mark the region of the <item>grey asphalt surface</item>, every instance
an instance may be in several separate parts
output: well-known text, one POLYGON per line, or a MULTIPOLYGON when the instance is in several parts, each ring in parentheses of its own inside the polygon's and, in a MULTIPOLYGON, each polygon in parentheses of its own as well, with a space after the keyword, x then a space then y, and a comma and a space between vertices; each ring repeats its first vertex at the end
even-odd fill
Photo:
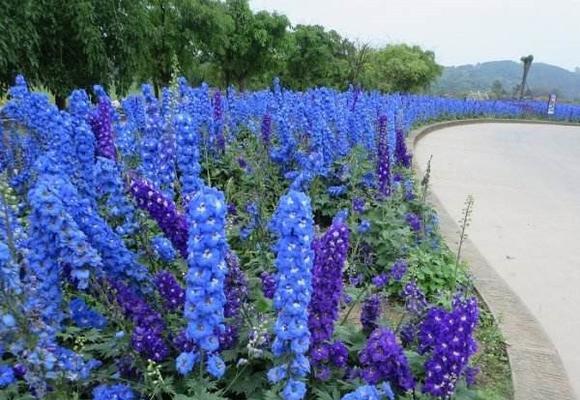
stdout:
POLYGON ((420 140, 415 150, 415 161, 423 167, 433 154, 431 182, 432 189, 450 215, 459 221, 465 199, 469 193, 475 197, 474 214, 468 232, 470 238, 489 263, 519 296, 544 328, 560 355, 576 393, 580 393, 580 127, 520 124, 476 124, 446 128, 429 134, 420 140))

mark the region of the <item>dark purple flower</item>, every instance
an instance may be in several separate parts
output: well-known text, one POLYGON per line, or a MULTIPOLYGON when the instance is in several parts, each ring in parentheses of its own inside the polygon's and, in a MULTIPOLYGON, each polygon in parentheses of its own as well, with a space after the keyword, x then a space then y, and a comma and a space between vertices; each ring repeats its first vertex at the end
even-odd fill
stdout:
POLYGON ((91 115, 89 119, 92 130, 96 140, 96 155, 104 157, 113 160, 116 158, 116 151, 114 143, 112 124, 112 117, 113 109, 107 98, 100 98, 97 106, 95 110, 91 115))
POLYGON ((348 226, 342 221, 334 222, 324 235, 313 243, 315 255, 313 272, 312 295, 309 307, 309 314, 308 325, 311 335, 311 346, 315 347, 320 344, 331 339, 334 329, 334 323, 338 317, 338 309, 343 290, 342 271, 345 263, 349 246, 349 233, 348 226))
POLYGON ((406 215, 406 221, 410 228, 415 232, 420 232, 421 230, 422 225, 420 217, 416 214, 412 212, 408 212, 406 215))
POLYGON ((466 371, 470 358, 477 350, 477 344, 473 336, 479 315, 479 309, 475 298, 465 299, 456 296, 453 302, 452 310, 448 311, 440 307, 434 307, 428 312, 419 329, 419 349, 422 354, 430 355, 424 365, 426 375, 422 391, 436 397, 448 398, 453 396, 458 380, 463 374, 472 373, 466 371))
POLYGON ((176 348, 179 353, 189 353, 195 351, 195 344, 192 340, 187 337, 185 328, 178 333, 178 334, 173 337, 172 342, 173 346, 176 348))
POLYGON ((361 313, 360 320, 364 330, 369 331, 373 331, 377 326, 377 321, 380 315, 381 311, 381 299, 377 294, 373 294, 366 299, 363 303, 361 313))
POLYGON ((405 306, 407 311, 414 315, 420 315, 427 308, 428 304, 425 295, 413 280, 405 285, 403 289, 401 294, 405 301, 405 306))
POLYGON ((412 323, 407 323, 402 327, 399 335, 403 346, 407 346, 412 343, 415 339, 416 332, 416 328, 414 324, 412 323))
POLYGON ((386 286, 389 282, 389 275, 385 273, 382 273, 372 278, 372 282, 374 286, 378 289, 381 289, 386 286))
POLYGON ((393 265, 390 271, 390 277, 394 279, 396 281, 401 281, 401 280, 407 272, 408 266, 407 262, 404 260, 397 260, 393 265))
POLYGON ((165 329, 165 324, 161 315, 152 309, 133 289, 118 281, 109 281, 109 283, 116 291, 116 300, 126 316, 134 322, 134 327, 131 342, 134 349, 145 357, 158 362, 163 361, 169 354, 169 349, 163 337, 163 333, 165 329))
POLYGON ((274 275, 265 271, 260 274, 260 277, 262 285, 262 289, 263 293, 266 298, 273 299, 276 287, 276 281, 274 275))
POLYGON ((404 130, 400 126, 396 128, 396 137, 395 156, 396 164, 404 167, 408 169, 411 165, 412 156, 407 152, 407 148, 406 146, 404 130))
POLYGON ((136 200, 138 207, 148 212, 151 217, 156 221, 161 229, 184 258, 187 258, 188 227, 186 217, 178 211, 174 202, 164 196, 162 192, 155 188, 152 184, 145 180, 134 175, 130 177, 130 185, 129 190, 136 200))
POLYGON ((379 127, 377 147, 377 172, 376 170, 379 191, 382 195, 386 196, 390 195, 390 178, 391 180, 389 146, 387 138, 387 117, 384 115, 380 115, 378 123, 379 127))
POLYGON ((357 197, 358 198, 354 198, 352 202, 352 210, 357 213, 361 213, 364 212, 365 208, 365 201, 363 198, 357 197))
POLYGON ((331 360, 334 365, 339 368, 343 368, 346 367, 348 360, 348 350, 345 344, 341 341, 337 341, 331 345, 329 351, 331 360))
POLYGON ((413 376, 403 349, 397 341, 393 332, 387 328, 382 327, 378 327, 371 334, 366 345, 359 355, 359 359, 362 367, 362 377, 369 384, 374 385, 386 381, 405 391, 413 389, 415 385, 413 376))
POLYGON ((226 303, 224 307, 224 318, 230 318, 237 317, 240 308, 243 302, 247 299, 248 293, 248 283, 245 275, 240 266, 238 257, 231 251, 229 251, 226 256, 226 261, 228 268, 228 273, 226 277, 224 290, 226 298, 226 303))
POLYGON ((159 272, 155 276, 155 284, 164 301, 165 306, 171 311, 175 311, 183 307, 185 296, 185 291, 177 281, 174 275, 168 271, 164 270, 159 272))

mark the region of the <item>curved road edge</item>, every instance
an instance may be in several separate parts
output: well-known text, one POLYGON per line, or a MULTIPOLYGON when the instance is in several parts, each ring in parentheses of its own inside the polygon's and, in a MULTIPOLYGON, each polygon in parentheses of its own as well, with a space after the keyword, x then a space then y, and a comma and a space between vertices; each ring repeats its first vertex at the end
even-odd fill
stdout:
MULTIPOLYGON (((462 249, 462 258, 467 261, 474 279, 475 288, 494 316, 507 344, 507 350, 511 372, 515 400, 575 400, 576 398, 558 352, 539 323, 520 298, 507 284, 489 264, 469 238, 464 241, 462 249)), ((579 126, 575 123, 509 119, 473 119, 442 122, 421 127, 412 131, 406 139, 407 147, 414 153, 416 145, 423 137, 431 132, 454 126, 483 123, 516 123, 566 125, 579 126)), ((427 198, 439 215, 441 233, 450 247, 456 251, 455 241, 459 227, 457 222, 452 218, 434 192, 430 191, 427 198)), ((413 162, 413 169, 419 178, 425 173, 424 168, 413 162)))

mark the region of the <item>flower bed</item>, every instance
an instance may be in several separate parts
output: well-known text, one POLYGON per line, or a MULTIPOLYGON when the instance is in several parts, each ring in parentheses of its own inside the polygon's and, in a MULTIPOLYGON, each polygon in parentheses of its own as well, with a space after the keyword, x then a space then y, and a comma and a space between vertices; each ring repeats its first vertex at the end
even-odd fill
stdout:
MULTIPOLYGON (((141 95, 122 100, 122 116, 101 87, 95 87, 95 106, 82 89, 71 93, 67 111, 58 111, 43 95, 30 92, 20 76, 1 115, 9 119, 0 136, 0 229, 1 337, 0 392, 5 398, 182 399, 351 399, 475 397, 478 393, 477 370, 490 362, 474 363, 480 310, 465 266, 447 248, 437 232, 437 216, 424 200, 428 179, 418 183, 410 170, 411 158, 405 146, 405 133, 415 124, 439 118, 543 116, 545 103, 465 101, 426 97, 315 89, 302 93, 287 92, 275 81, 272 90, 240 93, 188 86, 183 79, 157 99, 146 84, 141 95)), ((561 105, 553 118, 580 121, 580 107, 561 105)))

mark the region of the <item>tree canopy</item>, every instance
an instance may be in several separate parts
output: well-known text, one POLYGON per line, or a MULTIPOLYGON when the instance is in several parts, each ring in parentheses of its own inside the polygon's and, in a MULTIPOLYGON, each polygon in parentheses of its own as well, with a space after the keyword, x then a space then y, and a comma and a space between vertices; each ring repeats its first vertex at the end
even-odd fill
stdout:
POLYGON ((343 89, 352 84, 385 91, 421 91, 428 87, 441 71, 432 53, 416 46, 390 45, 376 50, 365 44, 356 44, 336 32, 317 25, 299 25, 292 27, 287 17, 277 13, 252 11, 247 0, 5 0, 0 17, 0 95, 12 83, 16 74, 24 73, 32 84, 43 87, 54 94, 60 107, 72 89, 79 87, 89 89, 96 83, 111 87, 119 94, 124 94, 134 84, 141 81, 152 81, 156 90, 171 83, 177 75, 184 75, 195 84, 204 80, 213 85, 224 87, 234 84, 241 89, 267 86, 278 75, 286 86, 300 91, 313 86, 325 86, 343 89))

